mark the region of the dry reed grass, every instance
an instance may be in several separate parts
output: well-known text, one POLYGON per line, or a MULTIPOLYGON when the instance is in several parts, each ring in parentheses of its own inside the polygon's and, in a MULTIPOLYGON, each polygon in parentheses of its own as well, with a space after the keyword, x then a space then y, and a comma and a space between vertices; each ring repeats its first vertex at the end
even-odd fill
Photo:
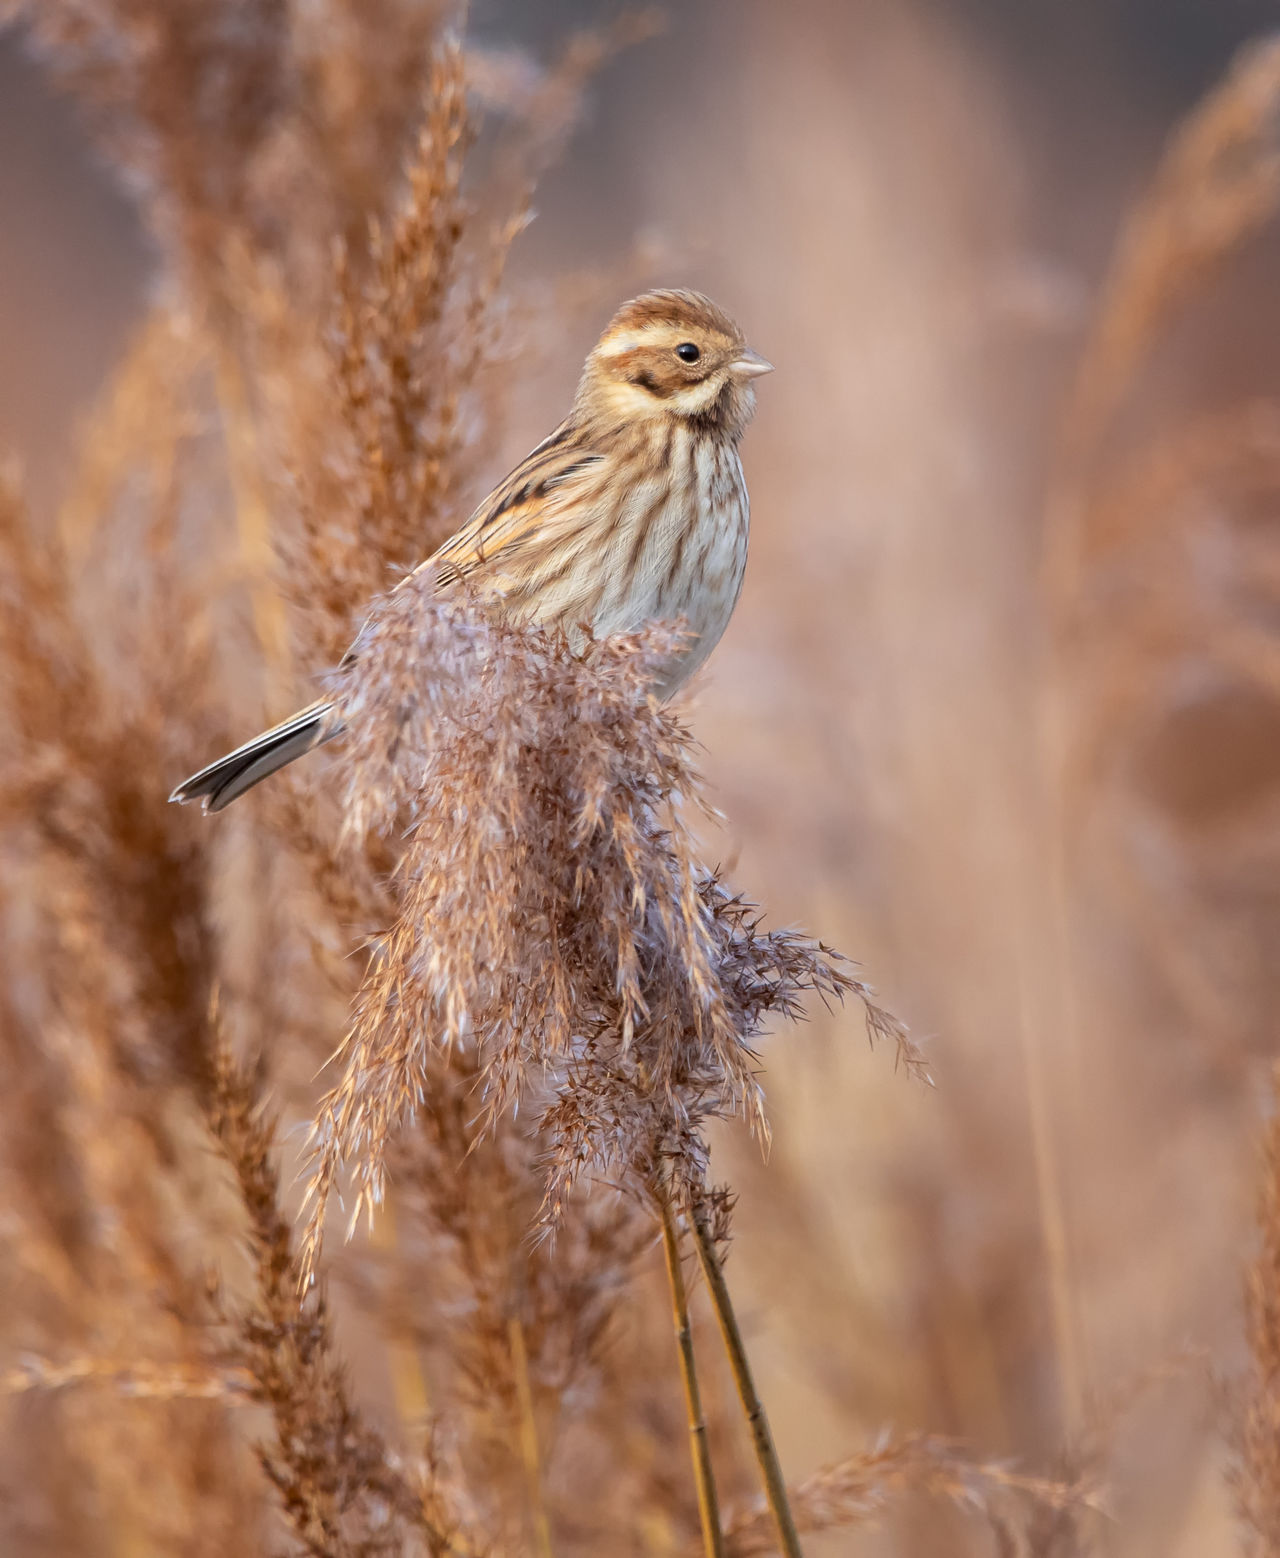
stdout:
MULTIPOLYGON (((547 72, 459 45, 445 6, 48 0, 19 14, 145 204, 163 261, 163 287, 94 418, 55 534, 39 536, 12 480, 0 499, 0 664, 9 757, 0 789, 4 922, 3 1036, 12 1084, 0 1106, 6 1214, 5 1536, 13 1551, 415 1553, 713 1552, 710 1462, 724 1486, 724 1552, 779 1551, 774 1509, 750 1501, 743 1441, 708 1358, 699 1291, 676 1298, 677 1331, 703 1364, 692 1423, 702 1476, 694 1483, 655 1255, 660 1221, 677 1276, 690 1223, 715 1292, 735 1207, 710 1170, 708 1125, 734 1115, 766 1134, 756 1046, 771 1019, 798 1017, 806 994, 863 1002, 871 1032, 922 1069, 905 1031, 831 949, 760 920, 702 861, 700 782, 683 716, 648 704, 644 672, 668 628, 571 658, 562 644, 389 584, 454 524, 486 471, 519 322, 500 289, 534 176, 566 138, 586 75, 650 21, 579 41, 547 72), (263 715, 278 713, 349 641, 373 598, 355 667, 332 678, 350 739, 221 830, 160 803, 171 779, 263 715), (276 1159, 278 1110, 312 1123, 313 1208, 300 1234, 276 1159), (324 1203, 349 1175, 375 1238, 338 1253, 321 1249, 324 1203), (334 1071, 313 1082, 354 1011, 334 1071), (496 119, 476 134, 468 93, 496 119)), ((1218 415, 1112 466, 1122 399, 1166 318, 1275 207, 1277 55, 1255 49, 1181 133, 1123 244, 1081 367, 1051 499, 1045 598, 1053 613, 1066 713, 1047 748, 1070 903, 1134 733, 1166 699, 1189 650, 1274 696, 1274 641, 1264 617, 1276 578, 1265 511, 1277 488, 1272 409, 1218 415), (1233 558, 1212 599, 1173 529, 1205 522, 1233 558)), ((1094 1550, 1109 1434, 1095 1421, 1096 1451, 1074 1444, 1056 1478, 1035 1435, 1016 1466, 923 1431, 882 1440, 793 1484, 794 1524, 805 1538, 902 1511, 916 1549, 1051 1554, 1094 1550), (938 1503, 964 1512, 966 1536, 932 1522, 938 1503)), ((1274 1150, 1248 1298, 1252 1371, 1237 1395, 1235 1498, 1258 1552, 1276 1545, 1274 1150)), ((1185 919, 1134 911, 1129 923, 1201 1024, 1246 1021, 1234 983, 1184 950, 1214 909, 1204 869, 1235 887, 1256 832, 1205 851, 1187 827, 1175 839, 1185 919)), ((863 1302, 783 1157, 743 1181, 795 1235, 775 1314, 815 1290, 846 1327, 863 1302)), ((983 1171, 980 1087, 952 1071, 945 1083, 972 1111, 951 1176, 983 1171)), ((1115 895, 1147 893, 1122 825, 1107 862, 1115 895)), ((949 1338, 975 1380, 982 1326, 957 1302, 949 1338)), ((907 1387, 853 1381, 861 1412, 900 1407, 907 1387)), ((931 1255, 941 1244, 923 1187, 918 1217, 931 1255)), ((1161 797, 1127 790, 1120 824, 1161 797)), ((939 1304, 956 1293, 939 1254, 939 1304)), ((1006 1329, 1026 1335, 1010 1289, 1006 1329)))

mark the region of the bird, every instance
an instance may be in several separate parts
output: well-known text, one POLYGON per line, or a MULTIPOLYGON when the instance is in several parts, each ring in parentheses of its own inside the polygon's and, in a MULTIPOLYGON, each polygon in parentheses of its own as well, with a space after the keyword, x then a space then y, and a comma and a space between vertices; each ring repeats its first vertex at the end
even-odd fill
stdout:
MULTIPOLYGON (((739 326, 705 295, 684 289, 661 289, 636 297, 619 307, 587 358, 570 411, 557 428, 528 454, 452 536, 398 584, 426 569, 434 570, 436 591, 460 586, 497 605, 504 619, 561 629, 572 642, 632 632, 655 620, 684 622, 686 633, 679 648, 657 667, 651 691, 662 701, 678 690, 706 660, 729 622, 740 592, 747 555, 750 505, 737 447, 755 410, 754 381, 774 366, 747 345, 739 326)), ((185 779, 169 797, 180 804, 200 799, 206 812, 218 812, 255 785, 342 731, 331 704, 322 699, 185 779)))

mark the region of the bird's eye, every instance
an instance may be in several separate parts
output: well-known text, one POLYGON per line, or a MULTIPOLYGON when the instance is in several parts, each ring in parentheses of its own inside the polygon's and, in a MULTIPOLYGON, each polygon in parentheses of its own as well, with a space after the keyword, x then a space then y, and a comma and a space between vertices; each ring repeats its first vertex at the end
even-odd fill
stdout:
POLYGON ((691 364, 698 361, 701 355, 699 347, 691 342, 685 342, 675 347, 675 353, 683 362, 691 364))

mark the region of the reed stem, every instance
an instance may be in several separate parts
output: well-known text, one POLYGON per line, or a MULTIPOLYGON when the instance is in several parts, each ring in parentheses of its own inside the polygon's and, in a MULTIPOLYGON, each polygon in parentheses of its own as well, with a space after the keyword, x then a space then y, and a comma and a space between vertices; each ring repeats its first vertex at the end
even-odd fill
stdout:
POLYGON ((724 1558, 725 1552, 714 1476, 696 1372, 691 1327, 680 1257, 677 1227, 669 1195, 663 1187, 659 1195, 665 1256, 671 1293, 673 1317, 688 1415, 690 1439, 705 1554, 710 1558, 724 1558))
POLYGON ((509 1319, 509 1338, 519 1410, 519 1443, 525 1472, 536 1553, 539 1558, 554 1558, 549 1522, 543 1497, 540 1455, 532 1390, 523 1325, 517 1315, 509 1319))
POLYGON ((690 1209, 690 1218, 701 1264, 744 1412, 747 1419, 767 1501, 776 1525, 780 1551, 784 1558, 803 1558, 797 1530, 790 1506, 785 1482, 763 1404, 757 1391, 743 1340, 729 1294, 722 1267, 704 1211, 695 1203, 690 1209))

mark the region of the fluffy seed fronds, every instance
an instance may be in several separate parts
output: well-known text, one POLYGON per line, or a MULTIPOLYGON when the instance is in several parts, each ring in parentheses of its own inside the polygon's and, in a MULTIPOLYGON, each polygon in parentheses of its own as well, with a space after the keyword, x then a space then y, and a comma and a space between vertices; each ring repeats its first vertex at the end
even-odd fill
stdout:
MULTIPOLYGON (((580 1176, 592 1172, 644 1193, 661 1170, 685 1199, 706 1180, 705 1121, 737 1113, 767 1132, 752 1048, 770 1015, 798 1016, 803 995, 866 994, 829 949, 790 932, 764 932, 752 909, 699 864, 686 813, 700 791, 687 730, 647 689, 678 637, 678 624, 598 643, 579 656, 554 633, 506 625, 475 603, 440 601, 428 576, 418 576, 380 603, 330 690, 347 734, 344 812, 351 836, 402 834, 406 841, 397 871, 398 921, 375 945, 342 1058, 343 1080, 324 1100, 314 1129, 308 1264, 313 1269, 324 1206, 343 1161, 354 1163, 358 1185, 352 1219, 381 1200, 387 1141, 427 1101, 431 1057, 457 1049, 477 1056, 476 1113, 490 1124, 515 1108, 530 1109, 546 1158, 545 1219, 554 1226, 580 1176)), ((869 1004, 874 1029, 908 1045, 905 1035, 869 1004)))
POLYGON ((253 1396, 271 1410, 274 1437, 259 1449, 263 1468, 280 1495, 286 1517, 306 1551, 338 1558, 371 1558, 417 1550, 436 1558, 479 1551, 428 1475, 415 1486, 394 1462, 380 1436, 366 1424, 352 1404, 344 1365, 335 1357, 328 1309, 323 1294, 313 1289, 298 1307, 299 1276, 291 1226, 280 1211, 278 1177, 272 1158, 276 1121, 264 1108, 255 1072, 237 1065, 221 1044, 216 1052, 209 1106, 210 1125, 236 1178, 249 1222, 249 1241, 256 1288, 255 1301, 231 1321, 238 1334, 235 1350, 253 1382, 253 1396))
MULTIPOLYGON (((909 1494, 948 1501, 1012 1537, 1038 1510, 1098 1509, 1097 1492, 1088 1486, 1025 1475, 1005 1465, 972 1459, 956 1443, 934 1436, 914 1435, 884 1439, 871 1450, 819 1470, 790 1491, 799 1531, 812 1533, 841 1529, 873 1520, 897 1499, 909 1494)), ((759 1558, 777 1551, 767 1508, 759 1504, 730 1518, 725 1541, 731 1558, 759 1558)))

